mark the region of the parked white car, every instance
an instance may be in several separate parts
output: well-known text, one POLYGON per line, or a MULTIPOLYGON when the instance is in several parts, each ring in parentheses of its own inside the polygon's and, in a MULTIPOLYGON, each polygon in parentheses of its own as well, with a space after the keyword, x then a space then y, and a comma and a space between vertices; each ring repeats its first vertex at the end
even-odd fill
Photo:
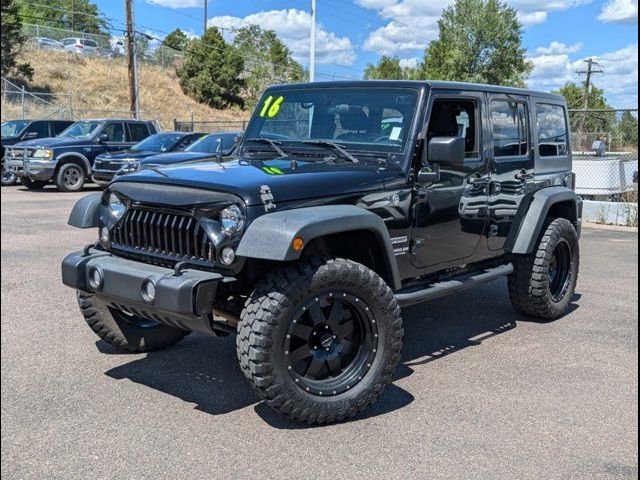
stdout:
POLYGON ((94 40, 82 38, 66 38, 62 40, 65 51, 71 52, 80 55, 98 55, 100 52, 100 48, 97 42, 94 40))

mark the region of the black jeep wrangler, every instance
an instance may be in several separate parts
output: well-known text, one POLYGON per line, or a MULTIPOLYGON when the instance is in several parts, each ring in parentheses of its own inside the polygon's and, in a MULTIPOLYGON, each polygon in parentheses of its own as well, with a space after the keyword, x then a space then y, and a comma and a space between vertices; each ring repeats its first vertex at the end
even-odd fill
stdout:
POLYGON ((44 188, 52 179, 59 191, 78 191, 82 189, 87 179, 92 177, 94 159, 101 153, 112 151, 119 151, 132 146, 152 134, 156 133, 156 127, 152 122, 132 119, 97 119, 79 121, 71 125, 55 137, 37 139, 20 142, 6 149, 6 166, 10 172, 19 176, 23 185, 32 191, 44 188))
POLYGON ((237 354, 242 370, 258 395, 272 408, 295 420, 312 423, 330 422, 352 416, 374 401, 390 381, 401 354, 403 332, 401 308, 508 276, 509 294, 518 313, 550 320, 563 316, 571 304, 578 276, 581 202, 574 193, 566 104, 560 96, 517 89, 442 82, 341 82, 279 86, 267 90, 230 162, 205 161, 140 171, 116 179, 105 192, 80 199, 68 219, 71 226, 97 229, 98 241, 66 257, 62 264, 63 283, 77 290, 81 310, 90 327, 105 341, 125 351, 140 352, 168 347, 193 331, 207 335, 237 334, 237 354), (547 144, 562 145, 550 155, 547 144))

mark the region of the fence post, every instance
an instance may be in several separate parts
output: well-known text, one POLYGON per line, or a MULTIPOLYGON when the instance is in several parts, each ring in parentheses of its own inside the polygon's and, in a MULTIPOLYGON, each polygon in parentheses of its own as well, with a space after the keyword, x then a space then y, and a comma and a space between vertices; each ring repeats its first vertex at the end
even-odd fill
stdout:
POLYGON ((21 103, 22 119, 26 118, 25 117, 25 96, 24 98, 25 92, 24 87, 21 87, 21 103))
POLYGON ((72 93, 70 90, 68 95, 69 99, 69 118, 70 120, 74 120, 74 116, 72 100, 72 93))

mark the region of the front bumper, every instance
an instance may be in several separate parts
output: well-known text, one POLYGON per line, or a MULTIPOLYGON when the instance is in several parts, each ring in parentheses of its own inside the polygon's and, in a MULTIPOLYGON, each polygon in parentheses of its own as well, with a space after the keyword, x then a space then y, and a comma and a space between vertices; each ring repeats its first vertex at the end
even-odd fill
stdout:
POLYGON ((5 157, 5 167, 11 172, 19 176, 25 176, 35 180, 50 180, 54 176, 57 160, 53 159, 39 159, 41 158, 17 159, 9 158, 5 157))
POLYGON ((95 168, 93 170, 93 177, 94 181, 101 183, 110 183, 116 175, 116 171, 103 170, 99 170, 95 168))
POLYGON ((72 288, 94 294, 102 302, 108 306, 168 325, 210 335, 215 335, 212 325, 213 304, 219 283, 226 279, 218 273, 183 268, 177 275, 173 269, 152 265, 115 256, 107 252, 90 248, 86 253, 82 251, 70 253, 62 262, 62 279, 64 284, 72 288), (142 293, 143 285, 150 281, 155 284, 155 299, 150 301, 144 299, 142 293), (90 285, 89 278, 94 271, 98 271, 101 278, 100 285, 95 288, 90 285))

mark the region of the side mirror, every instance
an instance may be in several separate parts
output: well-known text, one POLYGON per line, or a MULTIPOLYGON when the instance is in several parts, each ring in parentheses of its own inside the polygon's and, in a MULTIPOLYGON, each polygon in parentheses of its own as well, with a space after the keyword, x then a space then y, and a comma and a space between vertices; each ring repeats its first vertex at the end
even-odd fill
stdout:
POLYGON ((28 140, 38 138, 38 133, 36 132, 27 132, 22 136, 22 140, 28 140))
POLYGON ((457 166, 463 166, 465 161, 465 139, 462 137, 434 137, 429 141, 428 146, 423 152, 421 160, 424 167, 432 164, 439 164, 457 166))
POLYGON ((101 133, 98 137, 98 139, 97 139, 99 143, 104 143, 108 141, 109 139, 108 135, 105 133, 101 133))

